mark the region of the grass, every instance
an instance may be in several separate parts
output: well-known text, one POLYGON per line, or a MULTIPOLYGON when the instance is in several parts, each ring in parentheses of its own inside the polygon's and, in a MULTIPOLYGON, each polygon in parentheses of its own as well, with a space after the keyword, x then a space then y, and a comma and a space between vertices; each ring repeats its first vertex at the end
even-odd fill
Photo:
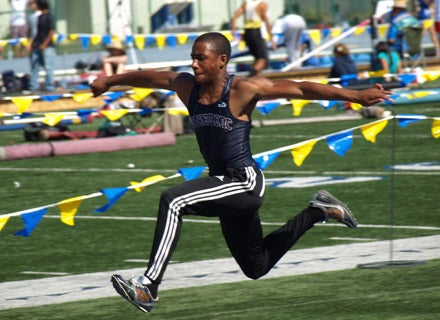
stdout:
MULTIPOLYGON (((352 270, 186 289, 162 291, 161 302, 151 315, 151 319, 252 319, 256 318, 287 319, 436 319, 440 316, 438 272, 440 261, 434 260, 423 266, 380 270, 352 270)), ((438 197, 440 190, 440 175, 438 169, 430 171, 390 170, 386 167, 394 160, 396 164, 439 162, 439 140, 432 137, 430 120, 424 120, 404 128, 396 127, 395 146, 393 142, 393 127, 391 121, 378 136, 375 144, 365 141, 358 129, 354 133, 353 146, 344 157, 339 157, 328 148, 324 141, 318 142, 301 167, 295 167, 289 152, 282 153, 266 171, 266 178, 287 177, 336 177, 381 176, 381 180, 324 186, 349 204, 361 224, 386 225, 390 223, 392 195, 396 225, 440 227, 438 197)), ((37 207, 72 197, 92 193, 104 188, 121 187, 155 174, 172 175, 178 168, 204 165, 192 135, 177 136, 177 144, 172 146, 106 153, 7 161, 0 162, 0 214, 37 207), (127 169, 127 163, 135 163, 136 169, 127 169), (21 182, 21 188, 15 188, 14 181, 21 182)), ((74 228, 59 222, 57 209, 52 207, 29 238, 17 237, 12 234, 23 228, 21 219, 12 217, 0 234, 0 282, 40 278, 44 276, 21 273, 26 271, 67 272, 72 274, 133 268, 140 265, 126 260, 147 258, 153 235, 154 221, 76 219, 74 228)), ((143 315, 118 297, 22 309, 0 310, 0 319, 20 319, 32 313, 32 319, 97 319, 101 318, 124 319, 145 319, 143 315)), ((253 152, 258 153, 357 126, 372 120, 360 120, 254 128, 251 139, 253 152)), ((186 223, 173 260, 182 262, 226 257, 230 257, 217 224, 186 223)), ((295 189, 287 188, 268 188, 261 216, 263 221, 281 223, 302 209, 319 186, 295 189)), ((112 208, 100 216, 137 217, 155 217, 160 191, 183 181, 175 179, 156 184, 139 193, 130 191, 112 208)), ((301 239, 295 248, 308 248, 341 243, 328 241, 331 236, 389 239, 391 230, 384 228, 359 228, 355 231, 344 228, 315 228, 301 239)), ((395 106, 395 113, 423 114, 429 117, 438 117, 440 104, 395 106)), ((82 202, 77 216, 96 216, 92 211, 107 202, 101 197, 82 202)), ((439 234, 438 230, 394 229, 394 237, 401 238, 425 236, 439 234)), ((24 142, 21 131, 5 131, 0 134, 0 146, 24 142)), ((324 111, 317 104, 304 107, 303 116, 339 114, 339 109, 324 111)), ((291 118, 291 107, 279 107, 265 118, 291 118)), ((98 129, 99 121, 91 124, 72 126, 72 130, 98 129)), ((274 226, 264 226, 265 233, 273 230, 274 226)), ((255 113, 255 119, 263 119, 262 115, 255 113)), ((146 124, 154 119, 145 119, 146 124)))

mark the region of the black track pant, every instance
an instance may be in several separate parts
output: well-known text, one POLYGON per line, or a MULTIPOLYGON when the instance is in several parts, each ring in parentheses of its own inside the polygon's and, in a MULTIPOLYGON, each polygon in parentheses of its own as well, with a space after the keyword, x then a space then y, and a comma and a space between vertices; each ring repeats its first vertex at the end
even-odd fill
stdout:
POLYGON ((265 237, 263 235, 258 210, 263 203, 264 187, 264 176, 259 169, 252 167, 248 167, 241 169, 230 169, 225 176, 211 176, 189 181, 164 191, 161 196, 158 216, 153 245, 148 266, 145 275, 152 281, 157 284, 161 282, 164 272, 179 239, 183 215, 218 216, 220 220, 223 234, 230 251, 246 276, 256 279, 266 274, 306 231, 310 229, 316 222, 325 220, 324 214, 320 209, 308 207, 285 224, 265 237))

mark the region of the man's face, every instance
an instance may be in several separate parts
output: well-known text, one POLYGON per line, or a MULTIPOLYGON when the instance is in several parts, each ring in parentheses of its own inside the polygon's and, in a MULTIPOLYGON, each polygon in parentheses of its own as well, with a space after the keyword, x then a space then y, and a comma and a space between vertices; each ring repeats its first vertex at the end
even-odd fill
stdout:
POLYGON ((219 75, 220 71, 225 67, 226 63, 226 55, 216 55, 214 51, 210 47, 210 43, 201 42, 197 42, 193 44, 191 56, 192 60, 192 68, 194 72, 195 79, 197 83, 201 84, 210 82, 215 79, 215 77, 219 75))

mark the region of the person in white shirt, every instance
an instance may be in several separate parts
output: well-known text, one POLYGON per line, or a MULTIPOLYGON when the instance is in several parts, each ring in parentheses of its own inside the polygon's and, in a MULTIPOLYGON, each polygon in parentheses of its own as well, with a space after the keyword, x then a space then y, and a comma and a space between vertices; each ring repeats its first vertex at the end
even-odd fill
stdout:
MULTIPOLYGON (((28 0, 9 0, 11 8, 10 19, 10 33, 12 39, 26 38, 28 34, 28 29, 26 17, 26 11, 28 3, 28 0)), ((25 47, 21 43, 17 43, 17 44, 13 46, 14 56, 17 57, 23 57, 25 52, 25 47)))

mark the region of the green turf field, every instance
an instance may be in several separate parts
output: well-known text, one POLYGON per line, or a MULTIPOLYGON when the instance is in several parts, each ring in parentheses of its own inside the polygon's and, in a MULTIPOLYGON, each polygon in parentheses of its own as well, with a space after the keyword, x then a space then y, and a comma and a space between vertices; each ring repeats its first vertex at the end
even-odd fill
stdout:
MULTIPOLYGON (((416 237, 439 234, 440 154, 439 140, 431 135, 432 119, 417 122, 403 128, 390 122, 374 143, 366 141, 359 130, 354 131, 353 146, 343 158, 330 151, 325 141, 319 141, 301 167, 295 166, 289 151, 281 154, 266 170, 266 178, 320 177, 340 179, 354 177, 382 177, 373 181, 331 184, 323 186, 348 204, 360 223, 371 227, 352 230, 345 228, 314 228, 294 248, 308 248, 351 242, 329 240, 331 236, 379 239, 416 237), (408 166, 394 171, 387 168, 394 162, 399 165, 430 163, 437 165, 437 169, 408 166), (392 212, 396 226, 437 227, 433 229, 394 229, 379 227, 390 224, 392 212)), ((203 287, 199 288, 164 291, 160 296, 161 302, 150 316, 155 319, 438 319, 440 315, 438 302, 440 297, 439 261, 429 261, 425 266, 379 270, 353 270, 203 287)), ((20 217, 12 218, 0 233, 0 282, 39 278, 43 275, 24 274, 25 271, 64 272, 74 274, 140 267, 139 263, 127 262, 128 259, 147 259, 155 221, 81 219, 81 217, 155 217, 160 191, 183 180, 179 178, 158 183, 139 193, 130 190, 108 212, 97 214, 91 212, 107 202, 104 197, 83 201, 73 228, 59 222, 59 210, 51 208, 29 238, 12 236, 23 227, 20 217)), ((0 214, 38 207, 73 197, 93 193, 105 188, 122 187, 156 174, 170 176, 180 168, 204 165, 192 135, 178 136, 176 146, 73 156, 3 161, 0 165, 0 214), (129 163, 137 165, 133 170, 126 167, 129 163), (14 186, 15 180, 21 183, 19 189, 14 186)), ((0 311, 0 319, 21 319, 29 316, 33 319, 145 319, 144 315, 119 298, 112 298, 42 307, 0 311)), ((289 125, 254 128, 251 137, 253 152, 258 153, 344 130, 373 121, 368 119, 346 121, 289 125)), ((217 224, 185 223, 180 242, 172 259, 179 262, 230 257, 217 224)), ((266 200, 261 212, 263 222, 282 223, 306 206, 318 186, 297 188, 267 188, 266 200)), ((397 114, 421 114, 431 117, 439 117, 440 103, 397 106, 392 109, 397 114)), ((302 118, 344 113, 336 109, 324 110, 316 104, 304 107, 302 118)), ((0 146, 23 142, 22 131, 0 132, 0 146)), ((265 117, 255 112, 255 119, 292 118, 291 107, 280 107, 265 117)), ((72 131, 96 129, 100 122, 85 125, 71 126, 72 131)), ((275 226, 265 226, 265 231, 271 231, 275 226)), ((154 119, 145 119, 146 124, 154 119)))

